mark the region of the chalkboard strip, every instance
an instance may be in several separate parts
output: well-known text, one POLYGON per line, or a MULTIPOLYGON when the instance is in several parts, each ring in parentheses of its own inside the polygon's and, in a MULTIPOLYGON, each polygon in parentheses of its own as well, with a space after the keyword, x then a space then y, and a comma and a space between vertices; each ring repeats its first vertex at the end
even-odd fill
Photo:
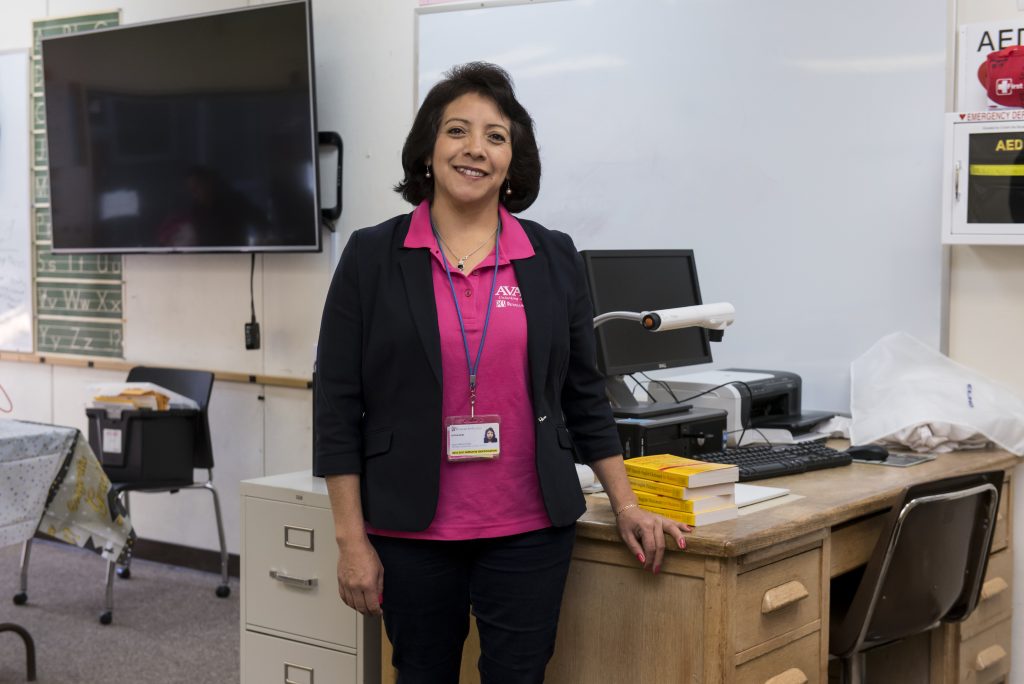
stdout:
POLYGON ((46 130, 44 75, 41 61, 42 39, 46 37, 112 27, 120 24, 120 11, 112 11, 67 17, 46 19, 33 22, 30 123, 32 131, 32 178, 31 197, 33 201, 35 274, 36 348, 38 353, 85 356, 86 367, 96 367, 94 357, 124 358, 123 279, 121 257, 112 255, 70 254, 52 255, 52 220, 46 130))

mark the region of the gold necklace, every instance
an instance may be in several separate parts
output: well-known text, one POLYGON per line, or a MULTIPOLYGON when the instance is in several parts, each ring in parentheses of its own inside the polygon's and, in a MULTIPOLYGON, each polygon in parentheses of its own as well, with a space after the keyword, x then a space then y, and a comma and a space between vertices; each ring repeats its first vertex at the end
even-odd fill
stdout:
POLYGON ((441 243, 448 251, 453 259, 457 260, 456 266, 461 273, 465 268, 465 262, 493 239, 497 232, 497 227, 494 232, 469 253, 460 258, 448 244, 440 234, 441 233, 435 231, 441 243))

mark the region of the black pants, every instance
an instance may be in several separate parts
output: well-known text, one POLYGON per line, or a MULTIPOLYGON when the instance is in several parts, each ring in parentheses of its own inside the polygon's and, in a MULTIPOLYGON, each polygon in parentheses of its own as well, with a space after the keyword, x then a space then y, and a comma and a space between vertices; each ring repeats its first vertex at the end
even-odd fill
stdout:
POLYGON ((463 645, 469 629, 470 607, 475 616, 481 643, 481 654, 478 664, 483 684, 527 684, 544 682, 544 671, 554 649, 559 611, 575 535, 573 525, 493 539, 458 541, 428 541, 369 536, 384 566, 384 625, 394 650, 392 662, 398 671, 398 684, 457 684, 463 645))

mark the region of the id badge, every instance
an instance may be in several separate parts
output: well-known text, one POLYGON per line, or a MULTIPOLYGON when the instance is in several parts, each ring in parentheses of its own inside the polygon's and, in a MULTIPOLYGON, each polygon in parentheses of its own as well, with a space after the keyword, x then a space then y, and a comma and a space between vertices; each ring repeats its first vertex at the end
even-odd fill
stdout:
POLYGON ((447 450, 447 457, 450 462, 497 459, 500 453, 500 415, 478 415, 476 416, 452 416, 445 419, 447 450))

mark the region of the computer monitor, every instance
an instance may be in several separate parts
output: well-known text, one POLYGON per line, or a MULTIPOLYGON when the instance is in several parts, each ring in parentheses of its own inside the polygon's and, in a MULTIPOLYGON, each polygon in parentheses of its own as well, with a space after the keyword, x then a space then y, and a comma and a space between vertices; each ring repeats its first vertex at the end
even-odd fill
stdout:
MULTIPOLYGON (((637 312, 697 305, 702 303, 693 250, 587 250, 580 252, 583 258, 595 315, 615 311, 637 312)), ((611 381, 620 376, 643 371, 713 362, 708 334, 704 328, 692 328, 663 332, 649 332, 633 321, 611 320, 595 329, 598 368, 611 381)), ((616 413, 634 415, 637 411, 646 413, 680 409, 671 405, 658 407, 639 407, 630 412, 627 406, 618 406, 616 413)))

